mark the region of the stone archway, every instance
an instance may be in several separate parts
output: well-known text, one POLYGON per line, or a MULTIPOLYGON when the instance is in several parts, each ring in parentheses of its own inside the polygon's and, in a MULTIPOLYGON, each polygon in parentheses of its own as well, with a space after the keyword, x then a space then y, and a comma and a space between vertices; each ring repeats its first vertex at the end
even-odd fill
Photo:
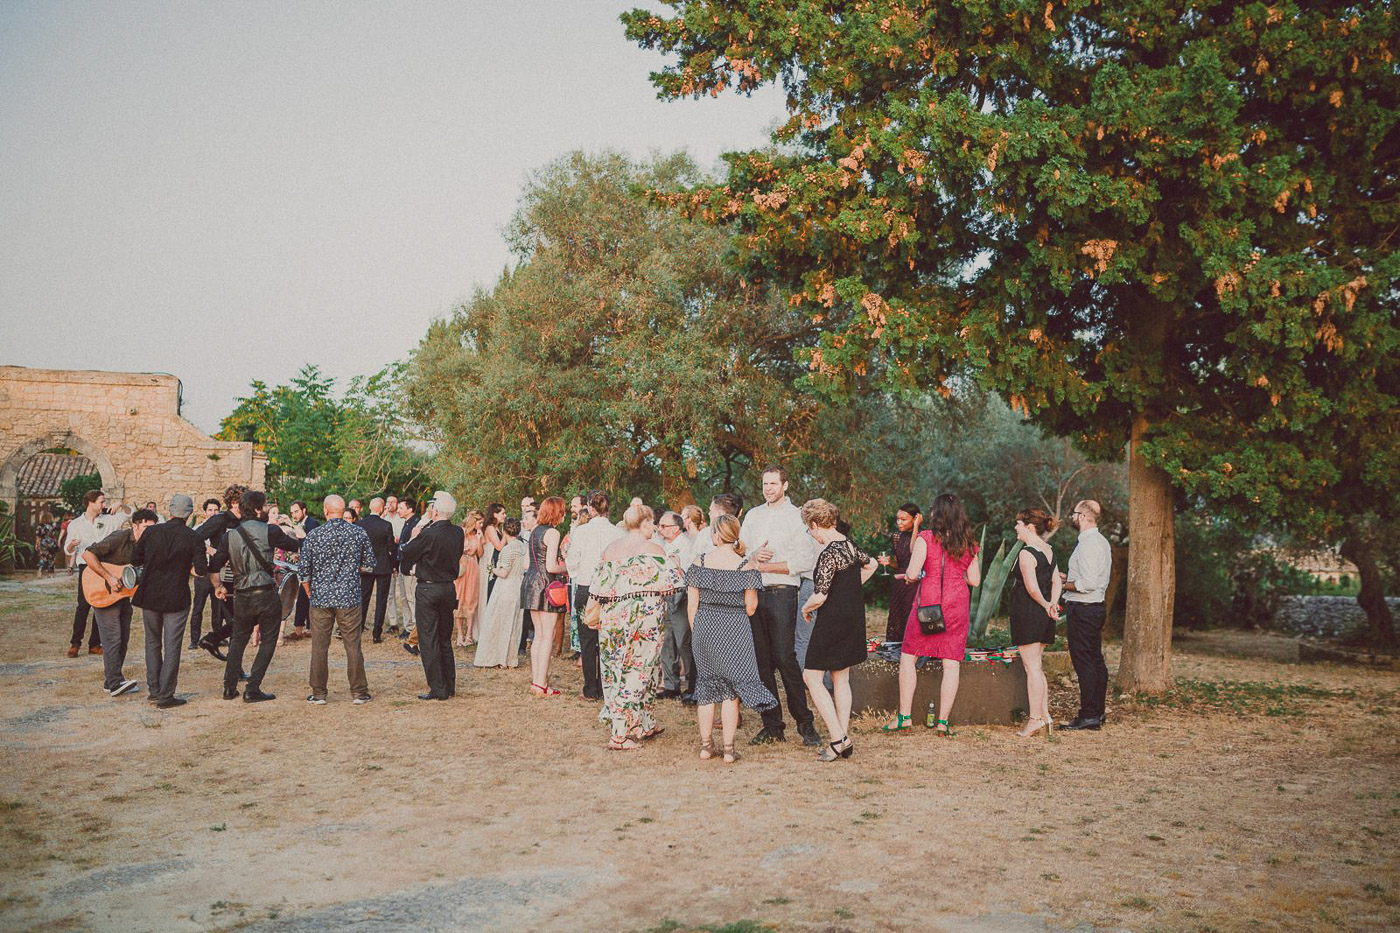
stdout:
POLYGON ((101 477, 103 490, 112 500, 121 500, 125 494, 125 486, 116 472, 110 460, 101 448, 81 436, 69 433, 50 433, 34 439, 18 448, 0 467, 0 499, 10 503, 13 508, 17 506, 19 493, 17 478, 21 467, 34 455, 52 448, 67 448, 82 454, 95 465, 101 477))

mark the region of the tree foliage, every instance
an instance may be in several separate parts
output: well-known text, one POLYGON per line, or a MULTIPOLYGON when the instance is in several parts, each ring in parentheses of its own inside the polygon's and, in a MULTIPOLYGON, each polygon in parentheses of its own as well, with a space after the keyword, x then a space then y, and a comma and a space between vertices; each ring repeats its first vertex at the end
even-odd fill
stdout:
POLYGON ((415 427, 404 416, 402 386, 405 364, 395 363, 370 376, 354 378, 341 398, 336 396, 334 380, 309 363, 289 383, 269 388, 263 381, 253 380, 249 396, 238 399, 235 409, 221 423, 218 439, 253 442, 267 455, 267 492, 285 500, 304 499, 319 512, 319 500, 331 492, 364 498, 384 491, 420 499, 432 488, 425 453, 414 449, 415 427))
POLYGON ((728 182, 662 196, 691 215, 739 229, 737 248, 747 277, 777 282, 824 330, 807 358, 818 380, 841 392, 869 383, 902 388, 942 387, 965 366, 1044 426, 1099 457, 1113 457, 1132 439, 1134 534, 1123 672, 1128 688, 1163 689, 1169 684, 1173 520, 1166 482, 1227 509, 1299 523, 1336 524, 1352 505, 1336 488, 1347 481, 1396 483, 1396 234, 1400 221, 1400 74, 1394 64, 1396 25, 1391 4, 1140 3, 902 0, 773 3, 769 0, 666 0, 674 16, 637 10, 623 16, 629 38, 676 57, 654 80, 662 97, 678 98, 782 84, 792 118, 776 133, 781 149, 731 154, 728 182))

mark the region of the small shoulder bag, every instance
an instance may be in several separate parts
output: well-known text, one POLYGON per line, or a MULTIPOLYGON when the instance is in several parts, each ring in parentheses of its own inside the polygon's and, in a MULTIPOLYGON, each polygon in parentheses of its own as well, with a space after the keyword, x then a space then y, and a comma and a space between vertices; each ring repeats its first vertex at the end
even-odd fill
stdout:
POLYGON ((944 563, 945 555, 940 542, 940 579, 939 602, 927 605, 919 605, 916 612, 916 617, 923 635, 929 636, 944 633, 947 628, 941 604, 944 581, 944 563))

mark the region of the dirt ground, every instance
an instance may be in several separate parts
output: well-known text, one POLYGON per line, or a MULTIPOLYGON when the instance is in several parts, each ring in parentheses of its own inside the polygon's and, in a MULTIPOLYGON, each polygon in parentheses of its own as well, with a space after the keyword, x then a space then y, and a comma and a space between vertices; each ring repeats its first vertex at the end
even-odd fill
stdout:
MULTIPOLYGON (((0 584, 0 928, 20 930, 540 930, 1103 930, 1385 929, 1399 927, 1400 673, 1298 663, 1290 640, 1242 633, 1195 634, 1180 643, 1174 669, 1183 686, 1158 703, 1112 702, 1106 730, 1022 741, 1008 728, 965 728, 951 741, 924 732, 885 737, 872 716, 854 727, 855 758, 823 766, 799 743, 749 749, 737 765, 697 761, 693 711, 663 702, 664 734, 637 753, 608 753, 595 704, 578 698, 579 671, 560 664, 561 699, 531 699, 527 670, 476 671, 463 651, 456 700, 421 704, 422 668, 394 641, 366 648, 373 703, 353 708, 333 643, 330 705, 307 706, 308 643, 280 648, 265 685, 279 699, 255 706, 220 701, 220 666, 202 652, 185 654, 180 684, 188 706, 158 712, 138 694, 112 700, 101 691, 100 657, 64 658, 71 615, 68 581, 59 587, 0 584)), ((1055 686, 1054 715, 1072 716, 1076 693, 1068 678, 1055 686)), ((144 675, 138 613, 126 674, 144 675)), ((753 733, 759 717, 748 715, 741 739, 753 733)))

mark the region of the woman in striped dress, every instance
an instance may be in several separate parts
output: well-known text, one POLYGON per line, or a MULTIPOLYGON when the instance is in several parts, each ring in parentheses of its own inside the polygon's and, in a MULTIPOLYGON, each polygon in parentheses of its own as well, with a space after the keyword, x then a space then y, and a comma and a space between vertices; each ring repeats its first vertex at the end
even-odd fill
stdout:
POLYGON ((701 740, 699 758, 707 760, 715 756, 712 737, 716 704, 720 706, 723 760, 729 764, 739 759, 735 746, 740 700, 756 710, 770 709, 778 702, 759 677, 749 616, 756 611, 762 580, 760 572, 743 568, 744 544, 739 540, 740 522, 732 515, 720 514, 709 533, 714 547, 694 562, 686 575, 688 613, 697 676, 695 694, 701 740))

